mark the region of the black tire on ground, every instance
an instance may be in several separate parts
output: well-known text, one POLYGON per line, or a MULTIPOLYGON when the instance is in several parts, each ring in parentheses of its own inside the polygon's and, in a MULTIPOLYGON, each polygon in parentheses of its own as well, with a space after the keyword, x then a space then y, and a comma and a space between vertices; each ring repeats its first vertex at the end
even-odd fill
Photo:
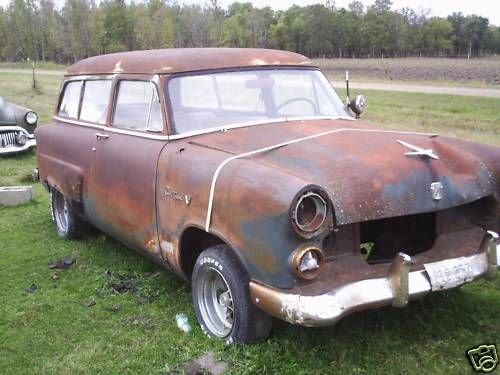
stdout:
POLYGON ((51 211, 52 217, 58 237, 68 240, 79 237, 87 227, 87 224, 79 217, 72 201, 68 199, 60 192, 54 188, 51 188, 50 193, 51 191, 51 211))
POLYGON ((250 343, 264 340, 269 336, 272 326, 272 317, 256 307, 251 300, 249 290, 249 276, 232 250, 227 245, 215 245, 202 252, 197 259, 192 276, 192 285, 193 301, 197 319, 203 331, 209 336, 225 340, 226 344, 232 344, 233 342, 250 343))

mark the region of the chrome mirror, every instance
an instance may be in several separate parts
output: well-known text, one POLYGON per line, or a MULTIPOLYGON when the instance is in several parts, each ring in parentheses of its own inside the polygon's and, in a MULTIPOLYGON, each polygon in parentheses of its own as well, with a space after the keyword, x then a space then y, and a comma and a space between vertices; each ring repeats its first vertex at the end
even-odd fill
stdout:
POLYGON ((365 97, 362 95, 357 95, 355 98, 349 101, 348 106, 356 116, 356 118, 359 118, 362 113, 364 112, 366 105, 365 97))

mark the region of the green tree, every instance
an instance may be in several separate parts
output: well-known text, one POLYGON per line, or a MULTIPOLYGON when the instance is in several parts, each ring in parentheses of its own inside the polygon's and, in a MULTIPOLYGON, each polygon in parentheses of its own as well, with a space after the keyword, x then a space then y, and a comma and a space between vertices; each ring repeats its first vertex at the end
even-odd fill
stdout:
POLYGON ((53 61, 57 61, 60 59, 61 49, 61 43, 58 13, 54 6, 54 2, 51 0, 40 0, 39 7, 38 23, 39 27, 39 42, 40 58, 44 61, 48 60, 53 61))
POLYGON ((480 55, 482 51, 485 46, 485 42, 488 31, 489 22, 486 18, 473 15, 468 17, 464 26, 467 37, 468 43, 468 56, 469 58, 474 55, 476 56, 480 55))
POLYGON ((453 46, 453 50, 455 55, 460 56, 464 54, 467 49, 468 43, 467 33, 466 32, 465 27, 467 19, 462 13, 456 13, 456 12, 446 18, 451 24, 453 29, 451 39, 453 46))
POLYGON ((93 6, 90 11, 90 23, 89 27, 90 37, 90 51, 91 55, 97 55, 105 53, 106 41, 105 16, 103 11, 100 7, 93 6))
POLYGON ((8 17, 7 28, 9 35, 6 39, 5 54, 11 59, 15 60, 29 58, 36 60, 38 56, 37 51, 38 38, 35 32, 35 27, 36 9, 34 1, 30 0, 12 0, 7 11, 8 17))
POLYGON ((91 42, 89 25, 90 17, 90 5, 87 0, 66 0, 66 3, 62 11, 65 22, 66 40, 68 52, 72 56, 73 61, 77 61, 90 55, 90 40, 91 42))
POLYGON ((104 11, 105 41, 105 52, 117 52, 130 50, 134 44, 133 21, 130 10, 126 5, 124 0, 109 0, 102 3, 103 13, 104 11))
POLYGON ((437 17, 432 17, 423 24, 422 31, 423 38, 422 41, 423 45, 422 48, 426 50, 428 55, 439 56, 444 55, 448 55, 452 48, 451 35, 453 28, 450 22, 445 19, 437 17))

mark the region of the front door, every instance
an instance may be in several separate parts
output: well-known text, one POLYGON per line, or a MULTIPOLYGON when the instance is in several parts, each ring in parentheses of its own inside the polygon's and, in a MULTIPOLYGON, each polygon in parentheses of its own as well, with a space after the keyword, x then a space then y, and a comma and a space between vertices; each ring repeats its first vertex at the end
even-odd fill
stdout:
POLYGON ((91 211, 94 224, 105 232, 134 248, 146 251, 161 258, 159 249, 156 216, 155 187, 157 163, 162 149, 167 142, 161 135, 163 124, 156 85, 149 81, 120 79, 115 82, 114 111, 110 116, 110 126, 104 130, 96 130, 92 166, 93 196, 86 211, 91 211))

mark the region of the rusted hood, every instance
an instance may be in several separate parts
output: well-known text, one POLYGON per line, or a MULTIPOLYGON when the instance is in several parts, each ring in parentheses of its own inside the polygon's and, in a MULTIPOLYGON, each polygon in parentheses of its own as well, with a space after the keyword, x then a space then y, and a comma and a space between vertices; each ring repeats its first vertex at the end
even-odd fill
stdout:
MULTIPOLYGON (((319 134, 323 135, 253 155, 234 162, 239 163, 251 162, 276 169, 276 185, 288 175, 299 177, 307 184, 317 184, 327 191, 334 206, 336 222, 339 225, 368 220, 433 211, 463 204, 495 193, 495 176, 499 171, 491 171, 476 154, 465 148, 460 148, 445 138, 437 136, 393 131, 358 122, 322 120, 310 121, 297 121, 256 126, 230 130, 226 133, 209 134, 193 138, 190 143, 228 153, 227 157, 245 153, 292 140, 319 134), (397 141, 401 141, 425 149, 432 149, 439 159, 422 156, 409 156, 404 153, 412 151, 397 141), (434 199, 431 193, 431 183, 440 182, 444 188, 441 200, 434 199)), ((222 180, 216 189, 225 189, 222 180)), ((498 158, 500 158, 500 149, 494 148, 498 158)), ((222 169, 221 178, 225 175, 222 169)))

